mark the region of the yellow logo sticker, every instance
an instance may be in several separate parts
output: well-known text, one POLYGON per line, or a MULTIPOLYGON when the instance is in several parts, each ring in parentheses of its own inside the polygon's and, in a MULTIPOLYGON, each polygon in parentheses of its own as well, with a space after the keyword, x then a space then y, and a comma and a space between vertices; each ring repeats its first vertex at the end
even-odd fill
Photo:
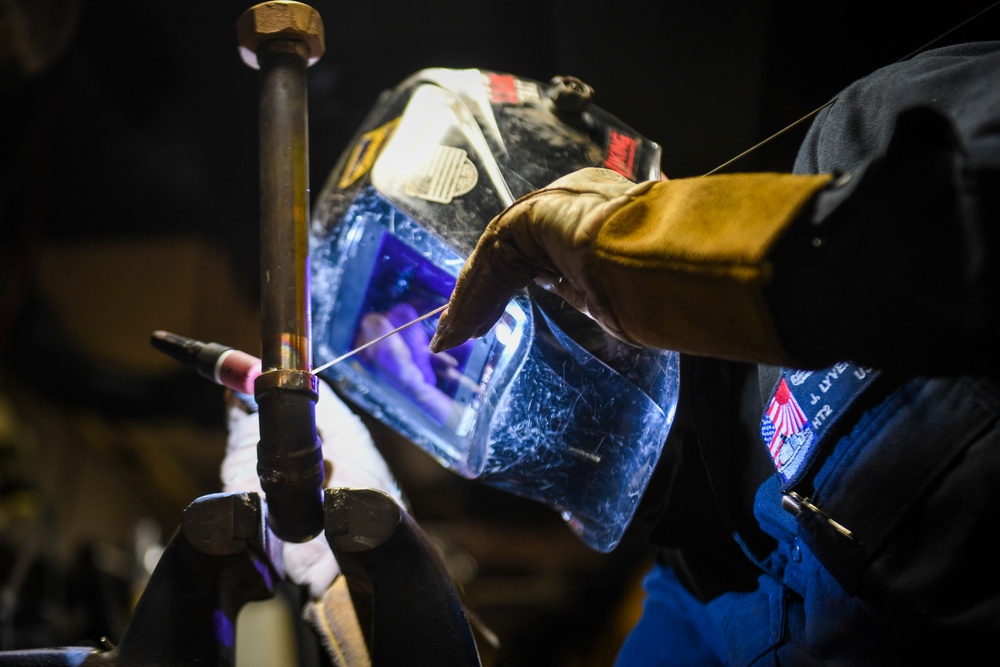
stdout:
POLYGON ((384 145, 401 120, 397 118, 381 126, 363 134, 354 146, 345 166, 344 170, 338 183, 339 188, 343 189, 351 185, 369 171, 384 145))

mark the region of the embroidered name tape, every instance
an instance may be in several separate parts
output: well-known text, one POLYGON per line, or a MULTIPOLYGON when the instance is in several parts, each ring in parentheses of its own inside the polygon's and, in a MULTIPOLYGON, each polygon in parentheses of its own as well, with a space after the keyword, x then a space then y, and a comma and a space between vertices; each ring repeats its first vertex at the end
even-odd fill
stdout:
POLYGON ((820 371, 804 371, 784 369, 762 417, 760 433, 785 488, 794 486, 805 472, 826 435, 842 416, 879 374, 877 370, 843 362, 820 371))

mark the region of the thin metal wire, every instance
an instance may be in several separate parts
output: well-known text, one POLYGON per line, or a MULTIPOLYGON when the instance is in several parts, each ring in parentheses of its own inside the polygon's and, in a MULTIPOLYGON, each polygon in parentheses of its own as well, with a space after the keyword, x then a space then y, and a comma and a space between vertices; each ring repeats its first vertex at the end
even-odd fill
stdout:
POLYGON ((313 369, 312 374, 317 374, 365 349, 370 346, 414 324, 441 312, 446 309, 448 304, 443 305, 376 338, 363 344, 344 354, 313 369))
MULTIPOLYGON (((796 127, 805 121, 812 118, 822 110, 836 102, 838 98, 834 97, 823 105, 810 112, 763 140, 704 174, 702 176, 713 174, 745 156, 755 151, 780 136, 796 127)), ((998 0, 979 11, 913 51, 897 60, 893 64, 905 61, 926 50, 952 33, 1000 4, 1000 0, 998 0)))
POLYGON ((834 103, 837 98, 835 97, 816 109, 801 117, 797 120, 763 140, 704 174, 706 176, 714 173, 724 168, 730 164, 751 153, 787 132, 819 113, 822 109, 834 103))
POLYGON ((897 62, 901 62, 909 59, 920 53, 947 36, 988 11, 1000 4, 1000 0, 986 7, 953 27, 915 50, 909 54, 899 59, 897 62))

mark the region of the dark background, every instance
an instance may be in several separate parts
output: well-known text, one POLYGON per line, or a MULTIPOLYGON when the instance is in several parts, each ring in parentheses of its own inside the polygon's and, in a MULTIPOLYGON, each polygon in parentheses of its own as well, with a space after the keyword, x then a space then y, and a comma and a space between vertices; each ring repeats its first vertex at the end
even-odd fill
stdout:
MULTIPOLYGON (((157 525, 165 542, 187 502, 214 489, 226 438, 220 390, 151 349, 148 334, 159 328, 256 350, 259 267, 257 153, 257 75, 237 55, 235 21, 249 3, 219 0, 170 4, 143 0, 0 1, 0 530, 5 592, 16 602, 2 609, 3 648, 89 641, 121 629, 122 605, 96 602, 142 585, 133 568, 140 525, 157 525)), ((557 74, 575 75, 595 87, 595 102, 663 146, 663 172, 672 177, 702 175, 820 106, 856 77, 912 53, 991 4, 966 0, 917 7, 885 1, 825 3, 760 0, 721 2, 583 2, 555 1, 394 3, 313 1, 325 21, 327 53, 309 70, 310 176, 314 194, 381 91, 423 67, 481 67, 545 81, 557 74)), ((590 554, 549 511, 445 474, 373 425, 414 504, 414 513, 454 554, 472 604, 500 636, 512 665, 606 665, 638 609, 635 583, 647 556, 637 535, 611 555, 590 554)), ((805 123, 725 169, 788 170, 805 123)), ((999 8, 946 35, 942 43, 1000 37, 999 8)))

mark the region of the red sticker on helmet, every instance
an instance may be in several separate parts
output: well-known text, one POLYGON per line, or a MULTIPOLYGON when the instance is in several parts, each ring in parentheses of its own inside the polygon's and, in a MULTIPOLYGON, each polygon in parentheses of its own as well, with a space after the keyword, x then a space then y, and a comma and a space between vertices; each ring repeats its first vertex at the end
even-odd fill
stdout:
POLYGON ((604 167, 613 170, 631 180, 635 180, 635 168, 638 143, 636 138, 612 128, 609 132, 604 163, 604 167))

